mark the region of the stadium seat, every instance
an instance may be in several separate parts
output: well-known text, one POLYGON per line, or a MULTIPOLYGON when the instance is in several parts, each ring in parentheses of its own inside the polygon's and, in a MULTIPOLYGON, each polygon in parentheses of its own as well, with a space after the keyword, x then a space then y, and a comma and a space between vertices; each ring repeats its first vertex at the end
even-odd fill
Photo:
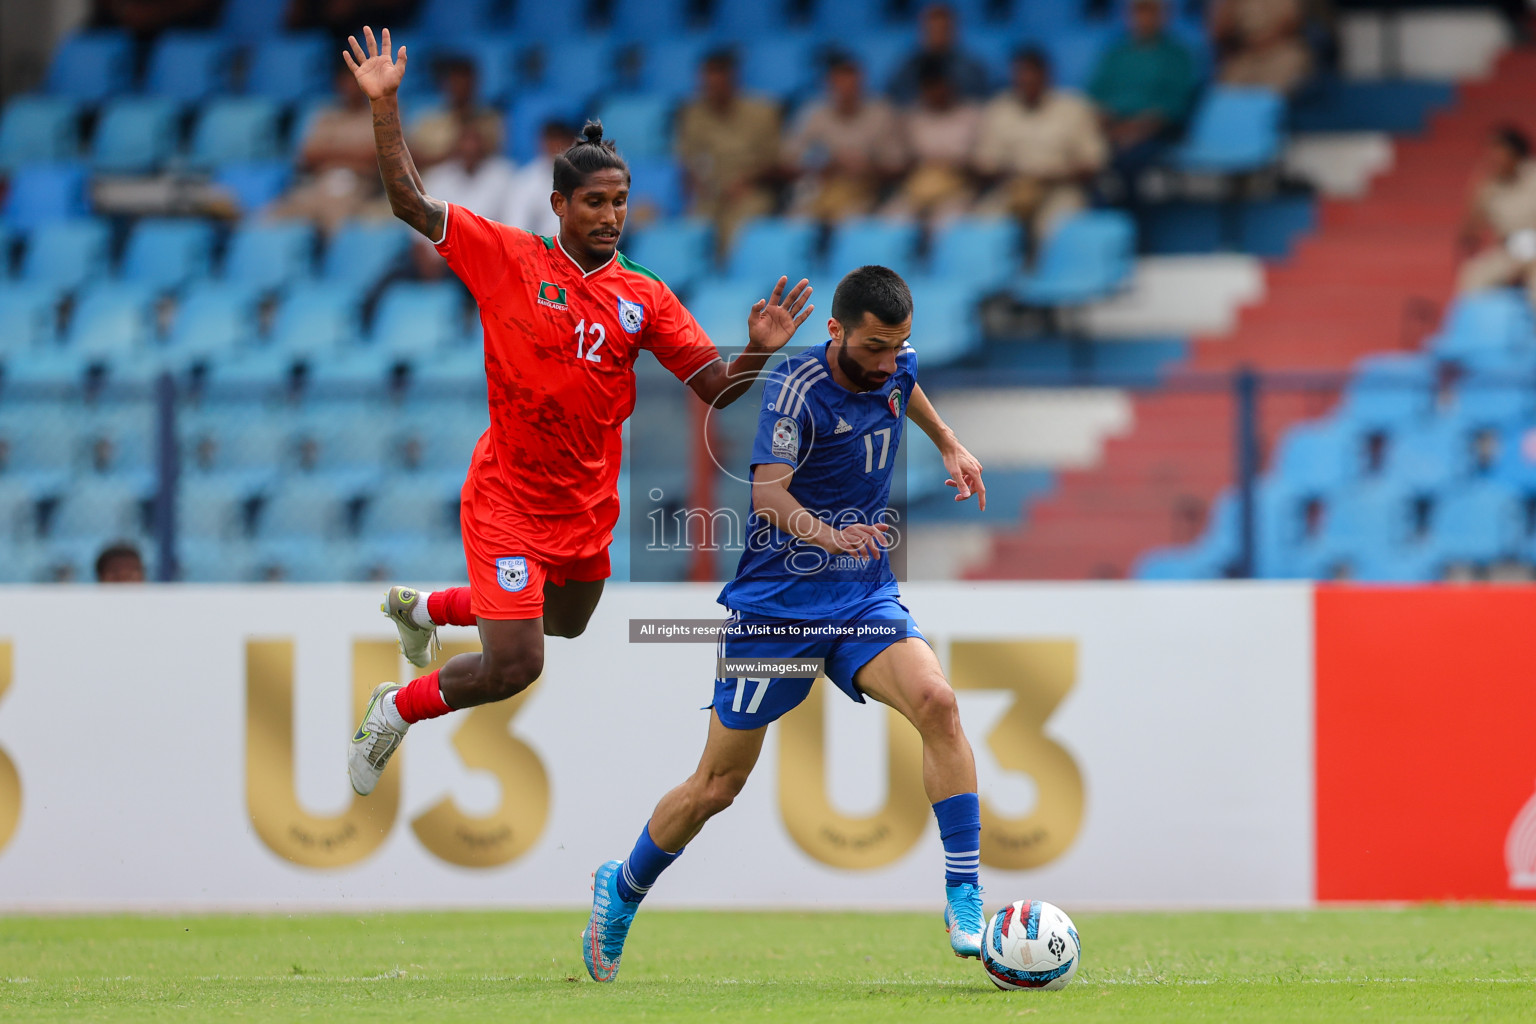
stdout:
MULTIPOLYGON (((973 294, 963 282, 945 278, 915 277, 908 280, 913 302, 912 344, 917 354, 920 367, 937 367, 947 365, 976 352, 981 347, 981 335, 973 294)), ((830 309, 830 301, 824 308, 830 309)))
POLYGON ((17 354, 53 344, 57 335, 58 309, 57 290, 51 287, 35 287, 23 282, 0 283, 0 323, 6 326, 0 333, 0 363, 17 354))
POLYGON ((1051 59, 1053 82, 1060 87, 1080 90, 1086 89, 1097 66, 1100 57, 1113 34, 1091 26, 1052 33, 1044 38, 1044 46, 1051 59))
POLYGON ((524 0, 515 5, 511 29, 521 38, 538 40, 582 38, 586 33, 585 14, 587 4, 578 2, 564 3, 543 3, 524 0))
POLYGON ((224 97, 212 100, 203 106, 194 129, 188 159, 190 166, 206 169, 223 163, 270 160, 279 155, 278 125, 279 107, 275 102, 264 97, 224 97))
POLYGON ((814 270, 814 253, 819 229, 812 221, 771 217, 751 220, 742 226, 738 232, 727 264, 730 277, 753 282, 759 289, 768 288, 780 276, 788 276, 794 281, 814 270))
POLYGON ((671 138, 672 100, 663 94, 645 93, 609 96, 598 110, 605 129, 605 135, 618 141, 624 154, 632 163, 637 160, 670 160, 672 153, 671 138))
POLYGON ((23 95, 11 98, 0 117, 0 171, 12 171, 24 163, 70 160, 78 156, 80 107, 73 98, 36 95, 23 95))
POLYGON ((1501 559, 1518 557, 1523 542, 1524 498, 1518 490, 1499 480, 1484 480, 1447 490, 1436 501, 1431 515, 1429 544, 1443 562, 1483 564, 1501 559))
POLYGON ((655 273, 677 293, 686 293, 694 283, 710 272, 713 240, 713 225, 704 219, 674 219, 659 222, 645 228, 632 243, 624 247, 625 252, 635 261, 655 273))
POLYGON ((271 224, 249 224, 237 230, 231 238, 224 261, 222 276, 226 280, 265 289, 280 287, 296 279, 310 276, 317 233, 312 225, 298 221, 271 224))
POLYGON ((933 239, 930 257, 931 272, 937 277, 949 277, 969 286, 977 296, 1002 286, 1020 270, 1020 232, 1016 222, 999 218, 958 220, 937 229, 933 239))
MULTIPOLYGON (((476 68, 476 83, 479 102, 502 106, 517 91, 520 48, 515 40, 508 36, 492 34, 466 35, 462 33, 436 41, 431 49, 431 58, 421 65, 427 72, 418 84, 432 87, 429 94, 436 100, 435 66, 440 59, 451 56, 467 58, 476 68)), ((416 59, 414 46, 411 59, 416 59)))
POLYGON ((356 294, 318 282, 303 282, 289 290, 277 312, 269 343, 271 349, 294 355, 303 355, 356 342, 361 321, 361 315, 356 294))
POLYGON ((467 579, 462 544, 459 539, 430 541, 417 538, 393 538, 386 541, 364 541, 358 545, 358 557, 363 567, 375 572, 383 570, 385 579, 403 578, 434 584, 462 585, 467 579))
POLYGON ((97 171, 114 174, 145 174, 157 170, 169 160, 176 150, 178 113, 175 101, 161 97, 123 97, 109 102, 104 108, 93 137, 90 162, 97 171))
POLYGON ((248 481, 262 481, 277 469, 288 456, 292 425, 288 418, 252 414, 260 407, 253 404, 248 394, 232 400, 209 400, 178 415, 177 426, 183 467, 188 475, 209 473, 239 475, 248 481))
POLYGON ((1284 113, 1284 100, 1279 94, 1266 89, 1250 87, 1215 86, 1208 91, 1195 111, 1186 141, 1174 151, 1171 162, 1183 170, 1224 173, 1238 173, 1258 170, 1271 165, 1279 158, 1282 141, 1281 124, 1284 113))
POLYGON ((0 215, 7 226, 28 232, 42 224, 86 215, 90 212, 86 197, 86 172, 80 164, 71 162, 25 164, 10 177, 9 188, 0 215))
POLYGON ((54 52, 45 83, 46 91, 54 96, 64 96, 90 103, 100 102, 129 88, 132 74, 132 44, 127 33, 114 31, 92 31, 73 35, 64 40, 54 52))
POLYGON ((457 538, 459 531, 460 482, 449 477, 396 474, 389 477, 370 495, 361 523, 360 535, 366 539, 398 538, 407 543, 422 539, 457 538))
POLYGON ((82 296, 72 318, 66 338, 66 345, 73 354, 86 358, 112 360, 128 357, 151 342, 154 332, 153 290, 139 284, 126 282, 108 282, 94 286, 82 296))
POLYGON ((308 394, 320 401, 332 401, 335 396, 353 393, 360 387, 368 389, 385 388, 393 383, 398 367, 409 365, 410 358, 422 356, 420 352, 413 350, 397 353, 368 346, 349 346, 319 350, 309 353, 299 353, 306 368, 306 386, 308 394))
POLYGON ((462 334, 462 289, 452 283, 422 283, 406 282, 393 285, 384 295, 375 313, 371 343, 376 351, 405 356, 451 345, 462 334))
POLYGON ((212 94, 229 89, 229 70, 232 53, 229 43, 217 34, 177 30, 170 30, 156 38, 146 74, 145 92, 184 103, 200 102, 212 94))
POLYGON ((255 289, 240 285, 211 280, 195 282, 179 302, 164 350, 167 367, 177 370, 223 358, 233 358, 239 350, 253 342, 259 293, 255 289))
POLYGON ((322 275, 325 280, 364 290, 370 289, 385 277, 405 257, 411 242, 411 230, 399 222, 353 221, 342 225, 329 242, 322 263, 322 275))
MULTIPOLYGON (((759 38, 753 38, 750 46, 743 46, 740 55, 740 83, 744 91, 788 101, 796 100, 812 90, 818 78, 816 61, 817 47, 815 40, 808 36, 779 29, 759 38)), ((756 5, 729 5, 748 9, 756 5)))
POLYGON ((1132 268, 1135 229, 1133 221, 1124 212, 1102 210, 1081 213, 1061 222, 1054 234, 1045 241, 1035 269, 1021 276, 1014 288, 1017 297, 1028 304, 1052 307, 1084 304, 1111 294, 1128 278, 1132 268))
POLYGON ((219 24, 219 30, 233 40, 261 39, 276 35, 282 31, 287 11, 290 6, 289 0, 241 0, 223 4, 219 24))
POLYGON ((262 162, 222 164, 214 173, 212 181, 227 191, 236 204, 238 213, 248 215, 259 211, 282 196, 288 188, 292 177, 291 164, 285 161, 266 161, 262 162))
POLYGON ((519 164, 530 162, 538 155, 540 148, 539 139, 543 124, 550 120, 576 122, 585 115, 584 102, 567 95, 545 91, 538 91, 519 95, 513 102, 506 124, 506 145, 508 154, 519 164))
MULTIPOLYGON (((865 86, 871 94, 884 94, 895 72, 915 48, 915 37, 912 31, 897 29, 861 33, 838 43, 844 43, 863 70, 865 86)), ((835 0, 825 0, 824 7, 835 7, 835 0)))
POLYGON ((39 226, 33 231, 21 265, 21 279, 31 284, 58 290, 73 290, 89 280, 103 275, 107 267, 111 235, 108 225, 104 220, 82 218, 53 222, 39 226))
POLYGON ((811 13, 811 25, 821 35, 836 38, 854 38, 884 27, 886 20, 886 12, 890 5, 886 0, 816 0, 811 13))
POLYGON ((358 399, 348 396, 309 404, 292 425, 288 463, 302 469, 330 473, 339 480, 351 471, 364 470, 367 475, 351 479, 361 479, 370 486, 376 485, 378 474, 387 469, 393 448, 392 420, 397 411, 369 399, 358 399))
POLYGON ((644 219, 658 220, 678 217, 683 213, 685 201, 682 170, 672 158, 664 157, 632 157, 628 160, 631 173, 631 190, 629 195, 630 217, 637 217, 637 223, 644 219))
POLYGON ((145 219, 138 223, 131 234, 122 260, 121 278, 161 290, 176 289, 191 279, 208 276, 214 237, 213 225, 209 221, 184 219, 145 219))
POLYGON ((297 536, 319 538, 339 536, 347 532, 348 505, 357 495, 351 481, 342 482, 328 474, 321 473, 285 477, 276 482, 262 503, 257 519, 257 536, 266 539, 286 538, 297 536))
POLYGON ((1536 322, 1524 294, 1511 289, 1498 289, 1464 295, 1457 298, 1448 312, 1441 329, 1429 342, 1429 347, 1440 357, 1476 364, 1485 357, 1511 352, 1530 352, 1536 349, 1536 322))
POLYGON ((413 31, 408 38, 404 33, 398 37, 414 46, 413 40, 419 37, 438 39, 486 32, 497 28, 498 8, 507 6, 500 0, 423 0, 416 17, 413 31))
POLYGON ((652 42, 677 36, 687 31, 691 5, 689 0, 612 0, 610 7, 610 26, 617 38, 627 41, 652 42))
POLYGON ((1303 562, 1311 567, 1310 575, 1326 578, 1337 574, 1341 569, 1357 574, 1359 564, 1384 561, 1412 540, 1414 493, 1390 481, 1367 481, 1354 484, 1329 494, 1325 503, 1321 534, 1310 552, 1302 552, 1303 562))
POLYGON ((1421 494, 1430 493, 1450 483, 1464 481, 1472 471, 1472 444, 1470 434, 1453 419, 1443 417, 1414 425, 1399 426, 1391 432, 1382 469, 1383 478, 1421 494))
POLYGON ((1427 417, 1434 408, 1436 376, 1434 364, 1424 356, 1394 354, 1368 357, 1357 363, 1338 413, 1338 418, 1359 432, 1368 433, 1410 425, 1427 417))
POLYGON ((1451 400, 1443 415, 1454 420, 1468 431, 1484 428, 1501 428, 1528 422, 1536 418, 1536 393, 1533 389, 1533 378, 1529 375, 1488 374, 1475 372, 1458 381, 1451 394, 1451 400))
POLYGON ((920 234, 919 226, 916 222, 869 218, 846 220, 837 225, 832 237, 827 262, 826 287, 832 287, 848 272, 860 266, 877 263, 889 267, 905 277, 912 277, 920 234))
POLYGON ((486 394, 486 380, 483 351, 478 344, 473 347, 458 345, 415 356, 411 364, 411 383, 416 395, 457 394, 467 401, 481 401, 486 394))
POLYGON ((653 40, 640 50, 640 67, 639 82, 641 89, 647 93, 666 97, 676 104, 691 96, 698 90, 699 66, 704 56, 720 44, 712 37, 700 33, 653 40))
POLYGON ((255 578, 262 580, 300 583, 317 582, 333 582, 339 579, 350 580, 356 576, 357 546, 348 540, 300 536, 284 536, 260 540, 255 544, 254 559, 255 578))
POLYGON ((1335 420, 1324 419, 1300 424, 1287 431, 1280 442, 1273 466, 1273 476, 1282 483, 1301 492, 1316 493, 1329 491, 1359 476, 1360 463, 1354 437, 1335 420))
POLYGON ((754 46, 783 32, 792 21, 793 9, 788 0, 764 0, 760 3, 733 3, 728 1, 713 3, 711 28, 719 35, 743 43, 751 42, 754 46))
POLYGON ((208 540, 233 540, 245 536, 246 511, 257 494, 249 476, 241 474, 183 474, 178 482, 177 499, 177 535, 193 542, 208 540))
POLYGON ((258 40, 252 52, 245 76, 244 91, 247 95, 261 97, 287 105, 327 93, 335 56, 324 33, 300 33, 280 35, 264 34, 253 37, 258 40))
POLYGON ((530 38, 557 41, 545 42, 538 49, 539 76, 530 84, 534 89, 570 97, 585 107, 586 103, 607 90, 616 62, 614 46, 605 38, 578 34, 573 37, 534 36, 530 38))
POLYGON ((75 478, 65 491, 51 518, 48 536, 55 540, 89 539, 97 543, 104 537, 142 538, 148 535, 151 524, 149 503, 152 495, 152 482, 143 474, 114 474, 109 476, 86 475, 75 478))
POLYGON ((693 290, 688 307, 700 325, 721 350, 737 348, 746 344, 746 317, 753 304, 768 294, 771 284, 754 279, 717 279, 707 278, 693 290))

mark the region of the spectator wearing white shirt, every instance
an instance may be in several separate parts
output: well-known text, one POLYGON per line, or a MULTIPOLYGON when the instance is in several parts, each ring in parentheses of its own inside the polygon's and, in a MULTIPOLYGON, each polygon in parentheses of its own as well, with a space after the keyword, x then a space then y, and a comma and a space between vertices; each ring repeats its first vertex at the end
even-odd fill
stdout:
MULTIPOLYGON (((461 127, 450 158, 426 170, 422 175, 424 190, 431 196, 463 207, 487 219, 509 223, 517 176, 515 165, 507 158, 492 151, 483 131, 472 120, 461 127)), ((413 248, 416 264, 421 276, 434 279, 445 276, 446 264, 427 240, 421 237, 413 248)))
POLYGON ((519 169, 514 178, 504 223, 544 236, 555 236, 559 230, 559 220, 552 210, 553 174, 554 160, 571 146, 575 134, 571 126, 559 121, 549 121, 542 126, 540 139, 541 153, 519 169))

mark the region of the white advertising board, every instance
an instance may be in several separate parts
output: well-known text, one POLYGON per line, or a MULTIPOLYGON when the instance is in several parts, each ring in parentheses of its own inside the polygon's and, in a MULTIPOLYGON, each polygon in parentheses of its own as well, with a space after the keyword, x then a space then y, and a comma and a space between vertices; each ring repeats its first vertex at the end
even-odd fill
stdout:
MULTIPOLYGON (((549 641, 544 677, 521 699, 417 725, 373 797, 353 797, 343 763, 360 694, 406 672, 373 587, 0 588, 0 782, 11 764, 20 797, 0 786, 0 909, 278 909, 404 906, 582 906, 589 900, 589 874, 602 860, 624 856, 658 798, 692 770, 704 740, 715 652, 712 644, 629 644, 629 619, 720 615, 711 586, 611 585, 584 637, 549 641)), ((904 597, 958 689, 965 728, 976 750, 984 809, 983 879, 992 901, 1037 896, 1071 907, 1306 905, 1313 897, 1312 597, 1307 585, 912 584, 904 597)), ((710 823, 653 891, 652 904, 678 906, 937 907, 943 857, 921 781, 917 735, 878 704, 857 705, 823 682, 807 703, 771 729, 760 765, 736 804, 710 823)), ((474 645, 473 630, 444 630, 449 645, 474 645)))

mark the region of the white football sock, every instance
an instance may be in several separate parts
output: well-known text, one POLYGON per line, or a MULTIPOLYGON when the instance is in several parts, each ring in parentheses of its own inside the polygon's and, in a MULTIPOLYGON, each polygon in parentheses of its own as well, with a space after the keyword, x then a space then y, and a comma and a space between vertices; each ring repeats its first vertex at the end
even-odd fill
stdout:
POLYGON ((408 728, 408 724, 399 713, 396 704, 396 697, 400 690, 396 690, 387 694, 381 704, 385 720, 392 730, 403 731, 408 728))
POLYGON ((420 628, 431 630, 437 627, 431 619, 428 607, 428 601, 432 592, 420 591, 416 603, 410 608, 410 617, 412 622, 420 628))

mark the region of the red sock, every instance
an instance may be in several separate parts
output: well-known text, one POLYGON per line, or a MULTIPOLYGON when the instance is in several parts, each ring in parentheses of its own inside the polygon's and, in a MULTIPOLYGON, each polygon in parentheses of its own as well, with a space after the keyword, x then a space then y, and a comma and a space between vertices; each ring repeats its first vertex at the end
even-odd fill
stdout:
POLYGON ((453 709, 442 700, 438 670, 410 682, 395 694, 395 706, 401 717, 408 723, 412 723, 449 714, 453 709))
POLYGON ((427 605, 429 616, 436 625, 474 626, 478 622, 471 611, 471 592, 469 587, 460 587, 444 590, 434 591, 429 594, 427 605))

